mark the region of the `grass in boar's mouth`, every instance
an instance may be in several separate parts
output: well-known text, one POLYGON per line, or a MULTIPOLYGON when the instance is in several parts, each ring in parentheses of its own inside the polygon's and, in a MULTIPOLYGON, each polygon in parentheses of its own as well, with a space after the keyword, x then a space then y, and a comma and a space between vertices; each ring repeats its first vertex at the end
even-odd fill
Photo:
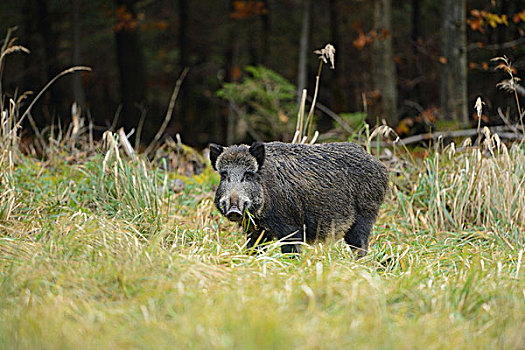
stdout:
MULTIPOLYGON (((254 227, 253 228, 254 233, 257 229, 253 216, 249 211, 248 209, 245 209, 243 215, 242 222, 241 220, 241 225, 245 234, 249 232, 250 232, 250 227, 254 227)), ((259 247, 259 242, 260 244, 264 235, 265 231, 263 230, 257 237, 255 242, 252 247, 249 251, 249 254, 253 254, 256 248, 259 247)), ((251 237, 248 239, 252 239, 255 237, 251 237)))
POLYGON ((243 217, 241 223, 242 228, 243 226, 243 230, 245 233, 249 231, 250 228, 253 224, 253 227, 256 231, 257 227, 255 223, 253 215, 250 213, 248 209, 245 209, 243 213, 243 217))

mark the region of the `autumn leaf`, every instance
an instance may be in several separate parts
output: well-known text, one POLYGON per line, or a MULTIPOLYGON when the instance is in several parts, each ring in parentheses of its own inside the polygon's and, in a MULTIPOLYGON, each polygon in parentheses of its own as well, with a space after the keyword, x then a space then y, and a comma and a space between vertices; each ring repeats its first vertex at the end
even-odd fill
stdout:
POLYGON ((230 13, 230 18, 235 19, 243 19, 259 15, 263 15, 269 13, 266 7, 266 3, 263 1, 254 1, 250 0, 246 1, 241 0, 237 0, 233 2, 233 10, 231 14, 230 13))
MULTIPOLYGON (((478 31, 484 34, 484 26, 487 25, 493 28, 495 28, 500 25, 508 26, 508 17, 505 13, 501 15, 485 11, 471 10, 470 13, 473 18, 469 18, 466 20, 470 27, 474 31, 478 31)), ((517 21, 516 14, 512 20, 517 21)))
POLYGON ((136 29, 138 24, 138 18, 128 11, 125 5, 121 5, 116 11, 116 22, 114 26, 113 25, 113 30, 117 32, 124 30, 128 31, 132 31, 136 29))
POLYGON ((232 72, 232 80, 235 81, 239 80, 242 74, 242 71, 240 67, 236 65, 236 66, 233 67, 232 72))
POLYGON ((367 44, 369 39, 362 31, 358 34, 360 35, 353 41, 353 45, 358 49, 360 50, 364 48, 367 44))
POLYGON ((468 18, 467 22, 470 26, 471 30, 475 31, 479 31, 483 33, 484 33, 483 25, 483 21, 481 18, 477 18, 473 20, 469 20, 468 18))
POLYGON ((472 118, 476 121, 480 120, 486 123, 490 122, 489 121, 489 117, 484 114, 483 114, 480 116, 477 115, 477 113, 474 113, 472 118))
POLYGON ((513 22, 517 24, 518 22, 519 24, 520 20, 524 22, 525 22, 525 10, 521 11, 523 12, 519 12, 515 14, 514 14, 513 18, 513 22))
POLYGON ((165 30, 169 27, 169 23, 166 21, 162 20, 160 21, 156 21, 151 24, 151 26, 157 29, 162 31, 165 30))
MULTIPOLYGON (((402 135, 407 134, 410 130, 410 128, 406 120, 402 120, 395 129, 397 134, 402 135)), ((411 120, 410 121, 411 123, 411 120)))

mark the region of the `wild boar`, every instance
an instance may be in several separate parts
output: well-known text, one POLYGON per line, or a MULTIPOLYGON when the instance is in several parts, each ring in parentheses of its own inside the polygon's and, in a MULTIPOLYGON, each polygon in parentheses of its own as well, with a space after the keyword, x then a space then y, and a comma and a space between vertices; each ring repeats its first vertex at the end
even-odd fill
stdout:
POLYGON ((285 243, 281 247, 283 253, 300 252, 300 242, 312 243, 330 238, 339 239, 343 237, 360 258, 367 254, 370 233, 384 199, 388 184, 388 173, 386 168, 381 162, 354 143, 334 143, 307 145, 276 142, 265 143, 255 142, 251 146, 237 145, 226 147, 215 144, 210 144, 210 158, 213 168, 220 173, 221 179, 215 195, 215 204, 219 211, 231 221, 240 222, 247 211, 251 214, 255 225, 249 225, 248 236, 248 247, 251 248, 256 242, 278 239, 285 243))

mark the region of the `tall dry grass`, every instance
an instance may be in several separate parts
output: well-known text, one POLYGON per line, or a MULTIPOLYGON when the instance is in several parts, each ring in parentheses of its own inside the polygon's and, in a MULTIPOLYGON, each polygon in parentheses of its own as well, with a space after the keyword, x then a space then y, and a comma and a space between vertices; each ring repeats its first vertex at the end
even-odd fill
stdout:
POLYGON ((514 144, 509 147, 500 141, 497 135, 491 135, 489 130, 484 128, 485 140, 482 148, 465 145, 457 151, 454 142, 447 146, 443 152, 437 152, 423 161, 421 172, 411 179, 413 182, 408 190, 402 190, 398 187, 394 187, 395 200, 398 201, 399 209, 410 221, 414 227, 438 232, 477 227, 493 230, 508 242, 512 241, 514 246, 519 243, 523 244, 523 235, 515 233, 523 232, 525 215, 525 151, 519 144, 514 144))

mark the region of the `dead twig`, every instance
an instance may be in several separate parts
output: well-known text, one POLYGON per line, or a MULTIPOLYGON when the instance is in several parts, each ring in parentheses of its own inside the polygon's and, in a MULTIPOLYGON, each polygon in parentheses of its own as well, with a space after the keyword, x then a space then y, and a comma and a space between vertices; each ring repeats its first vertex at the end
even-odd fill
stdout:
POLYGON ((189 67, 186 67, 181 74, 177 81, 172 94, 170 100, 166 116, 161 126, 157 132, 153 140, 147 148, 146 147, 145 154, 148 155, 155 147, 157 142, 159 141, 168 125, 172 117, 176 99, 177 99, 182 83, 187 75, 189 71, 189 67))
POLYGON ((74 72, 81 71, 87 71, 87 72, 91 71, 91 68, 86 66, 76 66, 65 70, 58 74, 46 84, 32 101, 17 123, 13 130, 18 129, 21 125, 23 121, 29 114, 31 110, 34 105, 47 89, 56 81, 63 76, 74 72))
MULTIPOLYGON (((470 129, 450 131, 428 133, 411 136, 394 142, 397 145, 407 145, 415 143, 422 141, 433 140, 440 138, 444 138, 467 137, 474 136, 478 135, 478 129, 476 128, 474 129, 470 129)), ((500 138, 511 139, 517 139, 521 140, 524 139, 524 135, 516 135, 508 131, 512 129, 507 126, 497 126, 489 128, 489 129, 492 134, 498 134, 500 138)), ((384 143, 385 146, 390 143, 384 143)))
POLYGON ((472 43, 467 46, 467 50, 469 51, 477 49, 494 50, 499 50, 503 49, 512 48, 525 42, 525 38, 520 38, 515 40, 499 44, 487 45, 480 45, 480 43, 472 43))
POLYGON ((306 136, 306 140, 307 142, 310 136, 313 119, 313 115, 317 98, 319 87, 319 83, 322 70, 323 63, 327 63, 330 62, 330 68, 335 70, 335 49, 333 45, 327 44, 324 48, 319 50, 316 50, 313 52, 319 56, 320 62, 316 79, 314 94, 311 106, 305 125, 308 125, 306 136))
POLYGON ((523 130, 520 130, 519 127, 520 126, 512 125, 510 122, 507 116, 504 115, 500 107, 498 107, 497 112, 498 110, 498 114, 503 121, 511 130, 515 132, 516 136, 519 133, 523 133, 523 130))

